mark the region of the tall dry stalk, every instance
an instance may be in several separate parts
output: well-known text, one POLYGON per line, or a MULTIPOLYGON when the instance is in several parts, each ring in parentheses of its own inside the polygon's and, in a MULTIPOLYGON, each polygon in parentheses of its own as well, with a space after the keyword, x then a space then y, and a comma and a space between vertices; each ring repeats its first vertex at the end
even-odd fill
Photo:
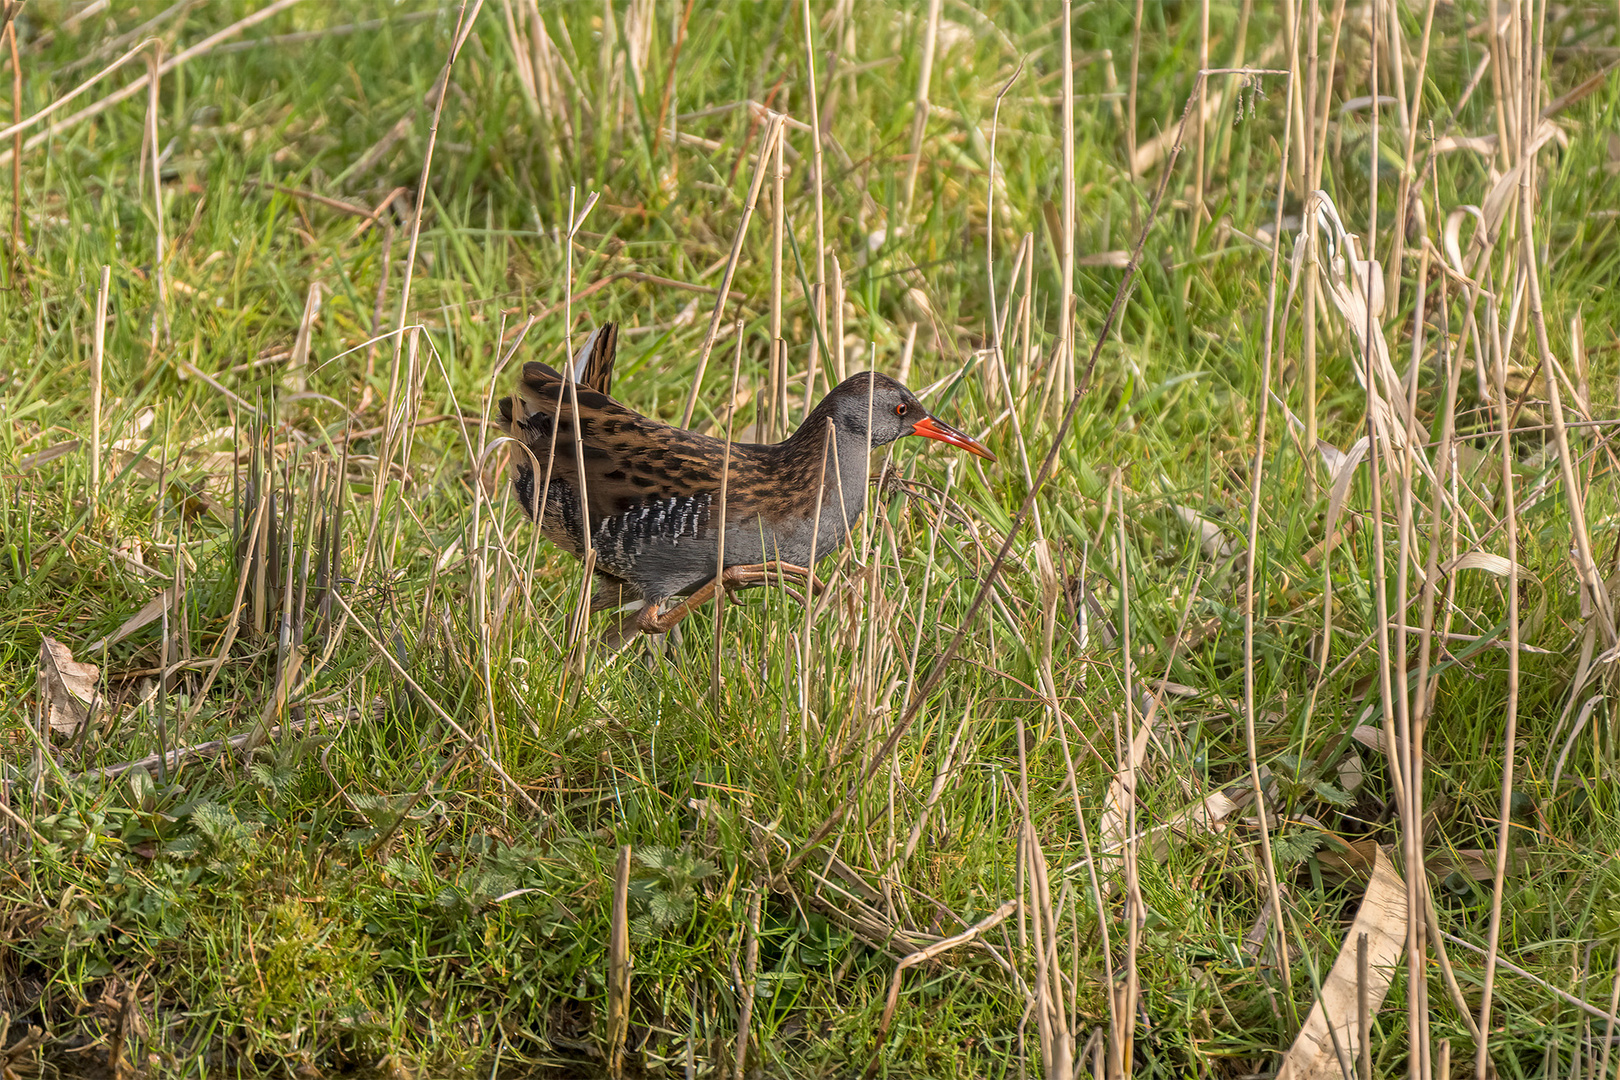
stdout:
MULTIPOLYGON (((942 0, 930 0, 922 45, 922 53, 917 86, 915 94, 909 165, 906 180, 904 205, 908 217, 912 206, 921 158, 922 145, 931 106, 929 92, 941 18, 942 0)), ((897 228, 903 222, 895 222, 897 228)))
POLYGON ((1074 320, 1074 288, 1076 208, 1074 142, 1075 134, 1072 39, 1072 0, 1063 0, 1061 55, 1062 71, 1062 131, 1061 135, 1062 171, 1059 179, 1062 198, 1062 234, 1059 238, 1060 254, 1060 274, 1058 338, 1060 357, 1054 402, 1067 399, 1075 393, 1074 320))
MULTIPOLYGON (((403 373, 408 377, 402 380, 402 364, 407 358, 404 345, 423 214, 441 117, 446 94, 441 92, 436 97, 422 165, 419 175, 398 311, 393 334, 393 355, 389 380, 388 415, 385 421, 382 443, 378 450, 378 479, 374 487, 371 518, 355 575, 355 580, 363 580, 372 559, 387 560, 386 548, 378 549, 377 542, 384 499, 395 454, 402 438, 409 439, 408 413, 400 399, 400 389, 413 385, 409 370, 403 373)), ((467 0, 462 0, 453 37, 440 78, 440 85, 445 86, 462 47, 471 33, 484 0, 471 0, 472 10, 469 17, 467 0)), ((408 468, 409 450, 406 446, 400 464, 402 469, 408 468)), ((413 364, 416 334, 412 334, 410 359, 413 364)))
POLYGON ((689 428, 696 408, 708 359, 718 335, 718 330, 741 253, 748 226, 764 182, 770 170, 770 164, 777 143, 783 136, 786 117, 780 114, 773 114, 763 133, 752 179, 719 288, 690 389, 682 414, 680 427, 689 428))
POLYGON ((110 265, 103 265, 97 296, 90 379, 91 415, 89 436, 91 465, 89 503, 93 515, 99 512, 101 478, 102 406, 106 324, 110 286, 110 265))

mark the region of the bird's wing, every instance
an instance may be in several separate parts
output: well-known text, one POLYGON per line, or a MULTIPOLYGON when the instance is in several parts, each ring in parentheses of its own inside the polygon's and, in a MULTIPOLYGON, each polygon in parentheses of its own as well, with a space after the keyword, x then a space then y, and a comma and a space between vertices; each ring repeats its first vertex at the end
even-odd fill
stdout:
MULTIPOLYGON (((551 478, 582 490, 593 534, 602 522, 659 503, 671 504, 670 514, 682 506, 711 505, 718 493, 724 442, 671 427, 641 415, 595 389, 568 385, 558 371, 536 361, 525 364, 516 394, 500 402, 501 430, 528 445, 544 476, 549 461, 551 478), (573 402, 578 393, 578 441, 573 402)), ((527 454, 513 454, 514 469, 520 473, 531 468, 527 454)))

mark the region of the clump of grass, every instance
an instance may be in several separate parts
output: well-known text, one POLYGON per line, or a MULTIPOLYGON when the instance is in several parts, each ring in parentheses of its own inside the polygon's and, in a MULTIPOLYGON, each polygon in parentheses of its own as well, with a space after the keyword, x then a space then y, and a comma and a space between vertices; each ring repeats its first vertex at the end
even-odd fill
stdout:
POLYGON ((0 847, 0 1060, 103 1058, 115 1073, 450 1068, 760 1074, 1268 1073, 1320 1007, 1362 1075, 1445 1073, 1446 1060, 1523 1073, 1607 1069, 1615 950, 1612 576, 1615 226, 1613 10, 1514 6, 1494 22, 1471 7, 856 5, 562 7, 232 5, 136 13, 39 2, 4 14, 18 119, 61 108, 1 143, 18 169, 0 291, 0 580, 0 847), (998 469, 901 446, 875 460, 871 510, 813 606, 773 586, 703 612, 667 648, 608 657, 579 640, 580 565, 539 543, 506 491, 490 416, 518 361, 558 362, 606 319, 622 325, 615 394, 647 413, 714 432, 784 433, 834 378, 869 365, 896 372, 1002 455, 998 469), (102 667, 102 705, 72 734, 42 730, 35 667, 45 635, 102 667), (1376 927, 1402 967, 1356 974, 1356 940, 1375 902, 1406 913, 1376 927), (122 66, 67 103, 73 87, 122 55, 122 66))

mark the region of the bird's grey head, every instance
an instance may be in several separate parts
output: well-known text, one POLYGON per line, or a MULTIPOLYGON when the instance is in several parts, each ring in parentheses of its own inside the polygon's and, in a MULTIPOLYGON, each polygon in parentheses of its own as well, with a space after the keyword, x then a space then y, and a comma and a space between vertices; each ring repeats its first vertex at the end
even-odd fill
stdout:
POLYGON ((824 431, 826 420, 831 420, 842 436, 868 441, 871 448, 886 445, 902 437, 914 434, 955 445, 994 462, 992 453, 976 440, 933 417, 912 392, 898 381, 880 373, 867 371, 851 376, 832 389, 818 406, 805 426, 805 430, 824 431))

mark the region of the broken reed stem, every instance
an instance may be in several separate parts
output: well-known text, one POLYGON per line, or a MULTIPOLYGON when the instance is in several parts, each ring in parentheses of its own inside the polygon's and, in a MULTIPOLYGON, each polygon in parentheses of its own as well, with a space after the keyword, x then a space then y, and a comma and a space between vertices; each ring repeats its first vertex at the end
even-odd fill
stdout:
POLYGON ((765 179, 776 142, 782 137, 786 116, 773 113, 763 134, 752 179, 716 299, 688 397, 683 410, 680 427, 689 429, 700 393, 708 359, 716 340, 720 322, 739 260, 748 225, 765 179))
POLYGON ((89 434, 91 470, 89 501, 92 514, 96 513, 99 506, 101 471, 101 421, 104 370, 105 332, 110 286, 110 265, 103 265, 96 303, 96 321, 93 331, 93 347, 90 377, 91 417, 89 434))

